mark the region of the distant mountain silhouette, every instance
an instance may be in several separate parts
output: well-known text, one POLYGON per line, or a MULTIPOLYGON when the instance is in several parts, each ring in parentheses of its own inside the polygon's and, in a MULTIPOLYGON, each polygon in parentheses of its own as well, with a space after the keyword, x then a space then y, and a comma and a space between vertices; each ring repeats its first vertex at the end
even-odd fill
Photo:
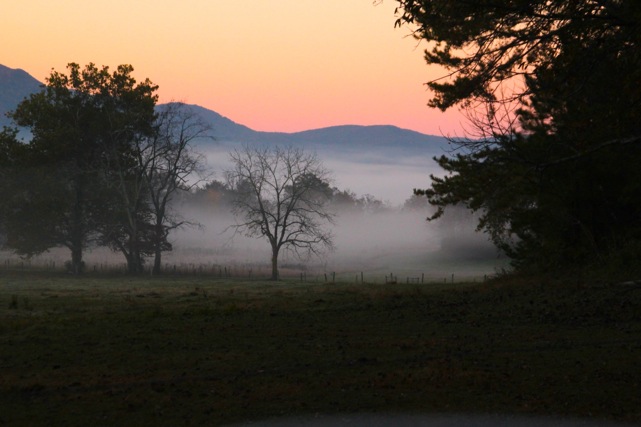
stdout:
POLYGON ((0 64, 0 127, 11 124, 10 119, 6 117, 6 113, 15 109, 19 102, 33 93, 39 91, 42 84, 37 80, 25 71, 20 69, 12 69, 0 64))
MULTIPOLYGON (((183 104, 189 110, 203 119, 203 121, 211 126, 213 135, 215 139, 222 142, 254 141, 258 132, 251 129, 246 126, 237 123, 223 116, 216 112, 197 105, 183 104)), ((158 107, 162 108, 163 104, 158 107)))
POLYGON ((417 156, 424 159, 441 154, 447 149, 447 138, 429 135, 389 125, 372 125, 368 126, 352 125, 342 125, 290 133, 256 131, 235 122, 215 112, 199 106, 185 104, 184 106, 202 117, 204 121, 212 126, 212 135, 218 145, 227 148, 243 143, 253 145, 289 145, 310 148, 324 154, 334 153, 342 157, 349 156, 352 161, 366 161, 375 157, 379 159, 387 158, 391 161, 400 157, 404 158, 417 156))
MULTIPOLYGON (((442 153, 447 145, 447 140, 443 137, 429 135, 389 125, 380 125, 368 126, 350 125, 336 126, 291 133, 255 131, 246 126, 237 123, 213 111, 197 105, 184 105, 211 126, 214 139, 214 144, 226 149, 241 144, 289 145, 306 147, 328 156, 346 157, 354 161, 367 162, 375 158, 392 162, 396 159, 415 157, 425 159, 442 153)), ((14 109, 21 100, 40 89, 42 84, 23 70, 10 68, 0 65, 0 126, 11 124, 5 113, 14 109)), ((212 140, 202 140, 201 144, 208 144, 212 140)))

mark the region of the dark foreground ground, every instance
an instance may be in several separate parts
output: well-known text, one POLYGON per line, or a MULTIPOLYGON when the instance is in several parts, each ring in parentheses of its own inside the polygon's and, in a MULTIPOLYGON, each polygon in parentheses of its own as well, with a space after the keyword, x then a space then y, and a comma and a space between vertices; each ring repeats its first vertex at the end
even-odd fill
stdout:
POLYGON ((33 273, 0 272, 0 425, 23 426, 217 425, 283 418, 292 420, 347 419, 339 414, 401 414, 405 417, 457 413, 514 418, 540 416, 626 422, 641 425, 641 287, 633 284, 570 285, 520 280, 461 285, 315 285, 290 283, 228 282, 199 278, 150 278, 41 276, 33 273))

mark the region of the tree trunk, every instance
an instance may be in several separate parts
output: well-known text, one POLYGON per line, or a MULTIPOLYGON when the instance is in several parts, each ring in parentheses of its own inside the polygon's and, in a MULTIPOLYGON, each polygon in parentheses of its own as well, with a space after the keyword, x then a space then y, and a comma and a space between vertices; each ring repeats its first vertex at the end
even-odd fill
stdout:
POLYGON ((83 251, 82 249, 82 245, 75 242, 71 250, 71 263, 69 272, 75 275, 81 274, 84 271, 83 266, 82 255, 83 251))
POLYGON ((274 248, 273 247, 272 258, 272 273, 271 280, 275 281, 279 280, 278 265, 278 249, 274 248))
POLYGON ((136 275, 143 272, 142 257, 141 259, 140 250, 138 246, 138 243, 135 238, 130 238, 128 255, 127 253, 126 256, 128 267, 128 272, 131 274, 136 275))
POLYGON ((83 272, 83 261, 82 261, 84 237, 85 232, 84 223, 84 193, 82 176, 76 174, 74 183, 75 187, 75 198, 71 216, 71 228, 70 232, 71 248, 71 259, 70 272, 75 275, 77 275, 83 272))
POLYGON ((139 255, 135 254, 129 254, 128 258, 127 256, 127 261, 128 273, 135 275, 142 273, 143 269, 142 263, 139 255))
POLYGON ((163 244, 166 240, 165 231, 161 222, 156 222, 154 230, 154 261, 152 273, 154 275, 161 275, 161 264, 163 248, 163 244))
POLYGON ((161 273, 161 260, 162 252, 160 248, 156 246, 155 252, 153 269, 152 274, 155 275, 160 275, 161 273))

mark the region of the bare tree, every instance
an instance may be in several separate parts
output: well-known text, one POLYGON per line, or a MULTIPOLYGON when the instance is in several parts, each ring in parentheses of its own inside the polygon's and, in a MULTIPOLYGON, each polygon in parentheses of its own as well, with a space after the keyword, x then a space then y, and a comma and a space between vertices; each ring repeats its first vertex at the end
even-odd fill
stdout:
POLYGON ((103 180, 112 197, 112 204, 104 207, 109 213, 108 220, 104 223, 102 233, 102 242, 111 248, 120 252, 126 257, 128 273, 138 274, 143 272, 144 258, 152 253, 151 248, 151 213, 148 188, 146 184, 145 173, 150 163, 147 158, 143 164, 139 164, 140 154, 154 137, 152 122, 146 132, 122 136, 115 132, 113 137, 105 143, 104 170, 103 180))
POLYGON ((144 179, 149 192, 152 216, 152 244, 154 256, 153 274, 160 274, 162 252, 171 248, 167 238, 170 231, 183 226, 193 224, 171 211, 171 201, 177 190, 188 191, 206 179, 204 168, 204 156, 194 150, 193 143, 198 138, 211 138, 208 133, 212 128, 196 114, 180 103, 172 103, 163 106, 156 120, 156 133, 145 144, 138 147, 138 162, 144 172, 144 179))
POLYGON ((234 167, 226 172, 226 178, 230 187, 238 193, 233 203, 233 211, 238 221, 232 228, 248 237, 264 237, 269 241, 272 252, 272 280, 279 280, 278 259, 281 249, 289 250, 298 256, 322 255, 324 251, 333 249, 333 235, 325 226, 332 223, 335 215, 326 208, 332 191, 327 184, 329 173, 315 155, 296 148, 254 148, 246 146, 229 154, 234 167))
POLYGON ((111 144, 110 169, 116 178, 112 180, 119 198, 119 205, 113 220, 105 233, 105 239, 111 247, 121 251, 127 259, 129 273, 142 273, 144 257, 154 256, 153 274, 160 274, 162 252, 171 250, 172 246, 167 237, 171 231, 184 225, 192 224, 171 210, 171 200, 178 190, 188 190, 203 180, 203 156, 194 150, 193 141, 198 138, 205 138, 210 128, 199 116, 180 103, 171 103, 158 109, 153 124, 147 133, 138 135, 126 142, 126 148, 119 148, 117 144, 111 144))

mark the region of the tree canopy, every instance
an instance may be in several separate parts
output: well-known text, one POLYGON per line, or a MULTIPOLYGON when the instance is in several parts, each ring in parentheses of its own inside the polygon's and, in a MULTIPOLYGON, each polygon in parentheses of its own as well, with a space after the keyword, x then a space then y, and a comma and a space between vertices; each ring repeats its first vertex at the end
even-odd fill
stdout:
MULTIPOLYGON (((443 67, 449 72, 444 76, 427 84, 436 93, 430 104, 442 109, 477 98, 488 100, 502 99, 498 86, 516 76, 532 77, 544 70, 554 70, 558 65, 557 60, 563 56, 578 59, 592 47, 607 48, 614 57, 638 56, 639 28, 641 11, 637 2, 628 0, 578 0, 574 1, 552 0, 397 0, 399 4, 397 25, 409 25, 417 38, 425 40, 431 44, 425 52, 426 63, 443 67)), ((532 86, 519 84, 521 90, 509 91, 518 96, 531 94, 532 86)), ((597 63, 599 58, 591 55, 587 62, 597 63)))
POLYGON ((205 126, 184 114, 178 105, 160 113, 156 112, 157 88, 149 79, 139 82, 132 76, 132 65, 121 65, 112 71, 106 66, 100 68, 91 63, 83 67, 70 62, 67 74, 53 70, 41 91, 33 94, 19 104, 10 115, 15 125, 29 128, 32 138, 27 141, 18 141, 16 130, 5 129, 0 136, 0 148, 3 183, 0 188, 4 201, 0 209, 0 223, 8 246, 20 254, 30 256, 58 246, 65 246, 71 250, 70 270, 76 274, 83 270, 83 249, 92 244, 105 245, 122 252, 126 256, 129 272, 140 273, 146 256, 155 255, 158 273, 161 252, 172 248, 167 239, 168 231, 180 225, 170 214, 168 203, 175 191, 184 187, 185 177, 197 169, 200 159, 190 148, 189 143, 204 132, 205 126))
POLYGON ((460 204, 481 212, 479 228, 489 232, 495 242, 512 257, 517 267, 544 269, 603 262, 617 255, 618 262, 631 262, 641 251, 641 94, 641 3, 629 0, 525 1, 517 0, 399 0, 397 25, 409 25, 416 37, 429 43, 425 56, 427 64, 445 67, 444 78, 427 83, 434 95, 429 105, 442 109, 459 106, 471 117, 475 132, 467 138, 453 140, 458 150, 437 159, 447 174, 432 178, 431 188, 416 191, 426 195, 431 203, 439 208, 437 218, 445 207, 460 204))
POLYGON ((128 65, 122 65, 112 72, 106 67, 98 68, 92 63, 83 68, 72 62, 68 67, 68 75, 53 70, 42 90, 29 96, 10 115, 16 125, 30 128, 32 139, 25 145, 29 154, 20 165, 29 169, 28 175, 24 170, 23 200, 15 205, 9 242, 18 252, 28 255, 40 252, 56 245, 64 245, 71 250, 71 270, 77 273, 82 269, 82 253, 85 247, 98 238, 100 226, 106 220, 107 206, 114 206, 114 193, 108 184, 114 170, 113 165, 130 157, 129 144, 134 139, 151 133, 157 89, 149 80, 139 83, 130 75, 134 68, 128 65))

